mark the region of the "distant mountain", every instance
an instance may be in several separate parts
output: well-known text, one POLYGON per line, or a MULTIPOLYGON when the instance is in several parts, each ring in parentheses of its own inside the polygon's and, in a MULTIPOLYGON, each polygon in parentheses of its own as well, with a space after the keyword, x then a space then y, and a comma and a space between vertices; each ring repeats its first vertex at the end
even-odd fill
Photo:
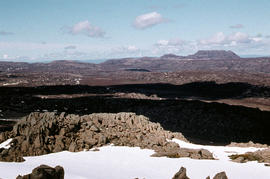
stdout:
POLYGON ((194 59, 215 59, 213 60, 221 59, 225 60, 226 59, 240 59, 241 57, 236 54, 235 53, 231 51, 219 50, 201 50, 192 55, 187 56, 187 58, 194 59))
POLYGON ((255 73, 259 72, 266 73, 270 73, 270 58, 242 58, 238 56, 238 55, 231 51, 219 50, 201 50, 192 55, 184 56, 180 56, 173 54, 166 54, 160 57, 153 57, 131 58, 115 59, 106 61, 106 62, 99 64, 101 69, 105 71, 114 71, 130 69, 143 69, 151 71, 161 72, 182 71, 225 71, 245 71, 255 73))
POLYGON ((0 62, 0 71, 7 72, 17 71, 32 72, 67 73, 85 75, 91 75, 99 73, 115 72, 119 71, 142 72, 159 72, 194 71, 245 71, 251 73, 270 73, 270 58, 265 57, 257 58, 241 58, 232 51, 218 50, 205 51, 201 50, 194 54, 186 56, 180 56, 172 54, 167 54, 160 57, 150 57, 132 58, 112 59, 98 64, 64 60, 47 63, 22 63, 0 62))
POLYGON ((184 56, 180 56, 173 54, 166 54, 162 56, 159 58, 164 59, 178 59, 176 58, 180 59, 178 58, 184 58, 184 56))

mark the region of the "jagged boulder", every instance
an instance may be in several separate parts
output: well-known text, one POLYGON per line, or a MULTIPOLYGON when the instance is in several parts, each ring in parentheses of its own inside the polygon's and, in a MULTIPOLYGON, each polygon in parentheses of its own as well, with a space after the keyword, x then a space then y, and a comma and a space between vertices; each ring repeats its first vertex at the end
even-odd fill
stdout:
MULTIPOLYGON (((174 175, 172 179, 189 179, 189 178, 186 174, 186 168, 182 167, 181 167, 179 171, 174 175)), ((221 173, 217 173, 213 178, 214 179, 228 179, 225 172, 219 172, 221 173)), ((209 175, 206 179, 210 179, 209 175)))
POLYGON ((176 173, 172 179, 189 179, 189 177, 187 177, 186 173, 186 169, 187 168, 181 167, 179 171, 176 173))
POLYGON ((57 166, 54 168, 51 167, 46 165, 40 165, 40 166, 33 169, 31 174, 29 174, 22 176, 18 175, 16 179, 64 179, 64 171, 63 167, 59 166, 57 166))

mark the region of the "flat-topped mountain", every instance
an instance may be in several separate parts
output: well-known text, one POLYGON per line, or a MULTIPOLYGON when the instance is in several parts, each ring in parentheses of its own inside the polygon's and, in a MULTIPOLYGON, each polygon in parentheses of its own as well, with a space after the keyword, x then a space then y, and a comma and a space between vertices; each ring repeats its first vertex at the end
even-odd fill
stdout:
POLYGON ((231 59, 240 59, 241 57, 237 55, 237 54, 229 50, 230 51, 222 50, 199 50, 194 54, 186 56, 180 56, 173 54, 166 54, 160 57, 162 59, 196 59, 213 60, 224 59, 222 60, 231 59))
POLYGON ((192 55, 187 56, 188 58, 195 59, 214 59, 212 60, 219 59, 224 59, 222 60, 231 59, 240 59, 240 57, 238 55, 231 51, 219 50, 199 50, 199 51, 192 55))
POLYGON ((192 55, 184 56, 180 56, 173 54, 166 54, 160 57, 153 57, 131 58, 117 59, 109 60, 105 62, 100 64, 102 69, 112 71, 130 69, 134 68, 139 69, 145 69, 150 71, 161 72, 184 71, 244 71, 252 73, 262 72, 263 73, 269 73, 270 71, 270 63, 270 58, 242 58, 238 56, 238 55, 231 51, 219 50, 201 50, 192 55))

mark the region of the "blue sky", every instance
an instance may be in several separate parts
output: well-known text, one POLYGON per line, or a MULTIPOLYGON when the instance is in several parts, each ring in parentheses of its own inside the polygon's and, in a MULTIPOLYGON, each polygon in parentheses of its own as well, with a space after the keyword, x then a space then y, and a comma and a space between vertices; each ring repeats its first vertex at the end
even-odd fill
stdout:
POLYGON ((264 0, 257 1, 253 0, 139 0, 134 1, 128 0, 46 0, 39 1, 34 0, 9 0, 0 2, 0 59, 5 60, 28 61, 58 60, 65 59, 78 60, 101 59, 116 58, 134 56, 159 56, 166 53, 174 53, 180 55, 190 54, 202 49, 219 49, 232 50, 241 55, 270 55, 270 25, 269 21, 270 15, 270 0, 264 0))

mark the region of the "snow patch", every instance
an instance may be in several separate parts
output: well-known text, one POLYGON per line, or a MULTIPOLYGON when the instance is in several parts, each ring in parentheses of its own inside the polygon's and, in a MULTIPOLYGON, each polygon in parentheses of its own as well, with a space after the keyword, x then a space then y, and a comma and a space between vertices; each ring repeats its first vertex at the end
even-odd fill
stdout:
POLYGON ((181 166, 187 168, 187 176, 193 179, 201 179, 209 176, 212 178, 217 172, 225 171, 229 179, 237 179, 241 178, 250 179, 258 178, 263 179, 269 179, 270 177, 269 167, 265 167, 263 163, 251 162, 241 164, 229 161, 228 155, 235 153, 243 153, 249 151, 254 151, 259 148, 247 148, 220 146, 211 146, 197 145, 174 139, 172 140, 178 143, 181 147, 197 149, 203 148, 213 152, 218 160, 197 160, 186 158, 150 157, 155 152, 152 150, 135 147, 106 146, 98 148, 100 151, 95 152, 91 151, 71 152, 66 151, 39 156, 31 157, 24 157, 26 161, 22 163, 16 163, 0 162, 0 178, 11 179, 16 178, 17 175, 24 175, 30 173, 36 167, 42 164, 48 165, 52 167, 59 165, 64 167, 66 179, 86 179, 90 178, 95 179, 131 179, 135 178, 158 179, 163 179, 172 178, 181 166))
POLYGON ((0 148, 2 148, 9 149, 10 147, 10 145, 9 145, 12 140, 12 139, 13 138, 9 139, 4 142, 0 144, 0 148))
POLYGON ((199 145, 185 142, 177 139, 173 139, 172 141, 180 145, 180 147, 184 148, 197 149, 204 149, 208 150, 212 153, 213 153, 214 158, 221 160, 229 161, 230 160, 229 155, 238 154, 243 154, 247 152, 254 152, 260 149, 264 149, 264 148, 246 147, 247 148, 241 147, 237 147, 219 146, 203 145, 199 145))

